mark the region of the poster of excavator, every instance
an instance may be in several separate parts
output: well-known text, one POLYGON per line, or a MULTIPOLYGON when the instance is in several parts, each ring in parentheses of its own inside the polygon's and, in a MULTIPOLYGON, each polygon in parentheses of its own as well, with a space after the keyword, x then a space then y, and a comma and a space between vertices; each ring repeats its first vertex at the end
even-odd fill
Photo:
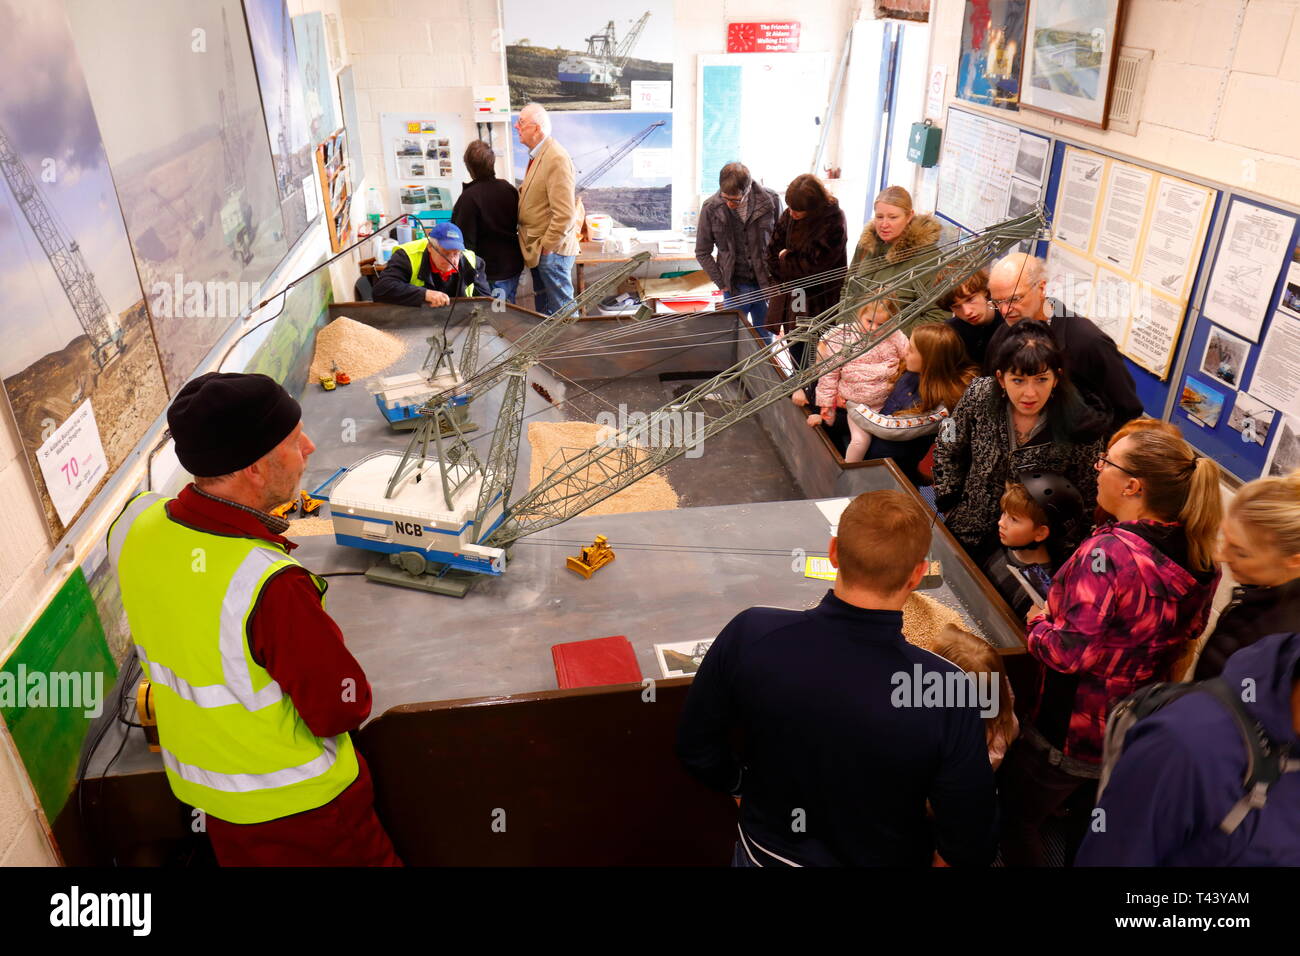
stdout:
POLYGON ((571 16, 557 17, 553 11, 530 0, 503 0, 502 16, 511 107, 515 111, 534 101, 551 110, 670 110, 671 106, 673 71, 673 5, 671 0, 612 0, 575 10, 571 16))
MULTIPOLYGON (((81 62, 150 311, 169 392, 175 394, 239 317, 245 306, 261 301, 258 291, 288 250, 242 6, 237 0, 65 0, 66 9, 77 49, 65 52, 67 62, 81 62), (122 58, 122 49, 149 51, 144 55, 122 58)), ((5 87, 17 98, 25 95, 26 81, 5 87)))
MULTIPOLYGON (((319 188, 314 177, 313 142, 310 138, 311 121, 307 112, 292 23, 284 0, 246 0, 244 5, 272 156, 286 234, 290 247, 302 235, 320 204, 313 202, 319 188)), ((318 115, 314 121, 319 128, 320 120, 318 115)))
MULTIPOLYGON (((8 78, 0 87, 0 313, 0 373, 14 421, 2 425, 7 432, 17 425, 17 444, 25 453, 51 536, 57 541, 165 407, 167 396, 144 297, 100 133, 62 5, 0 0, 0 67, 8 78)), ((24 537, 35 548, 42 536, 38 527, 24 537)), ((30 513, 26 507, 10 507, 10 515, 30 513)))

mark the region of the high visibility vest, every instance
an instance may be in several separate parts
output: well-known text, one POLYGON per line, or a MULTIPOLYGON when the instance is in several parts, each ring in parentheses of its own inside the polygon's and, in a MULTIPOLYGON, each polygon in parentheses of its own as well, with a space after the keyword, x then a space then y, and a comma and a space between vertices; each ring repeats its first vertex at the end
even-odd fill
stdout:
MULTIPOLYGON (((410 285, 423 288, 425 284, 420 276, 423 259, 428 246, 428 240, 422 239, 396 246, 405 252, 411 264, 412 270, 410 285)), ((468 249, 464 249, 461 254, 468 262, 473 270, 477 270, 477 259, 475 253, 468 249)), ((474 297, 474 285, 472 281, 465 286, 464 297, 474 297)))
MULTIPOLYGON (((147 493, 134 498, 110 527, 108 542, 137 655, 152 686, 161 752, 168 779, 175 797, 219 819, 238 824, 259 823, 324 806, 355 780, 360 768, 348 733, 320 739, 306 726, 289 697, 249 652, 246 627, 267 582, 278 572, 300 563, 268 540, 200 532, 172 521, 165 512, 166 497, 147 493)), ((324 607, 325 581, 312 574, 324 607)))

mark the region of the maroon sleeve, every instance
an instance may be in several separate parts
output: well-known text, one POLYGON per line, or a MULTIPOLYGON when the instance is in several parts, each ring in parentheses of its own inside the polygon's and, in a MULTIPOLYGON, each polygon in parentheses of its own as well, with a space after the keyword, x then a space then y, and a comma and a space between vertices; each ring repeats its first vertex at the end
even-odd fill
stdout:
POLYGON ((248 626, 251 653, 289 696, 308 728, 318 737, 329 737, 358 728, 370 714, 372 703, 371 689, 364 671, 346 647, 341 630, 321 605, 319 594, 309 574, 302 568, 289 568, 268 581, 248 626))

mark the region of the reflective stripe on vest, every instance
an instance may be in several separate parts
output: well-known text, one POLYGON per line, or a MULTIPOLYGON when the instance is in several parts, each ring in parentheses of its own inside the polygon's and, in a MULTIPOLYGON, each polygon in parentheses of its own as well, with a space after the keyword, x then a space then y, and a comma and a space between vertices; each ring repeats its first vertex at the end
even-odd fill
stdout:
MULTIPOLYGON (((421 269, 424 256, 429 240, 421 239, 396 246, 405 252, 411 264, 412 270, 409 284, 422 288, 426 285, 421 278, 421 269)), ((475 253, 466 248, 462 253, 473 269, 477 270, 477 259, 475 253)), ((464 297, 474 297, 474 285, 472 281, 465 286, 464 297)))
POLYGON ((337 759, 338 749, 337 738, 321 739, 323 751, 321 755, 301 765, 266 774, 227 774, 214 772, 179 761, 169 750, 160 749, 166 768, 188 782, 227 793, 245 793, 287 786, 307 781, 320 776, 331 768, 337 759))
MULTIPOLYGON (((327 804, 355 780, 360 767, 349 735, 320 739, 308 729, 291 700, 248 650, 247 625, 264 588, 276 573, 299 563, 267 540, 198 531, 171 520, 161 495, 141 495, 132 501, 110 528, 109 545, 118 573, 123 602, 142 667, 155 686, 154 696, 164 768, 177 799, 232 823, 257 823, 309 810, 327 804)), ((324 605, 324 581, 312 575, 324 605)))

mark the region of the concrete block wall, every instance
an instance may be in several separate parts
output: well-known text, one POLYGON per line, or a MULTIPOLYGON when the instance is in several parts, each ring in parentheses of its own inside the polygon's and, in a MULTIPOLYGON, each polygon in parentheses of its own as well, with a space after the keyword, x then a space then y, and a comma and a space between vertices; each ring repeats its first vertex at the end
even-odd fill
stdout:
MULTIPOLYGON (((474 137, 472 85, 505 85, 504 43, 497 0, 452 0, 440 6, 419 7, 390 0, 337 0, 342 10, 350 55, 356 71, 360 130, 368 178, 388 197, 387 169, 379 132, 379 114, 407 110, 458 112, 465 117, 464 137, 474 137)), ((675 0, 674 118, 674 207, 678 218, 695 203, 697 171, 695 165, 697 55, 725 52, 725 25, 729 20, 801 19, 801 50, 829 52, 836 63, 858 5, 857 0, 825 0, 816 7, 816 15, 781 0, 675 0)), ((837 155, 838 132, 828 144, 828 158, 837 155)), ((828 90, 808 92, 821 103, 830 99, 828 90)), ((773 117, 772 136, 780 136, 780 117, 773 117)), ((596 7, 584 16, 601 17, 596 7)))
MULTIPOLYGON (((1029 111, 987 110, 990 115, 1202 177, 1300 206, 1300 9, 1300 0, 1128 0, 1121 45, 1154 51, 1137 134, 1097 130, 1029 111)), ((948 66, 947 100, 953 103, 965 0, 933 0, 931 62, 948 66)))

